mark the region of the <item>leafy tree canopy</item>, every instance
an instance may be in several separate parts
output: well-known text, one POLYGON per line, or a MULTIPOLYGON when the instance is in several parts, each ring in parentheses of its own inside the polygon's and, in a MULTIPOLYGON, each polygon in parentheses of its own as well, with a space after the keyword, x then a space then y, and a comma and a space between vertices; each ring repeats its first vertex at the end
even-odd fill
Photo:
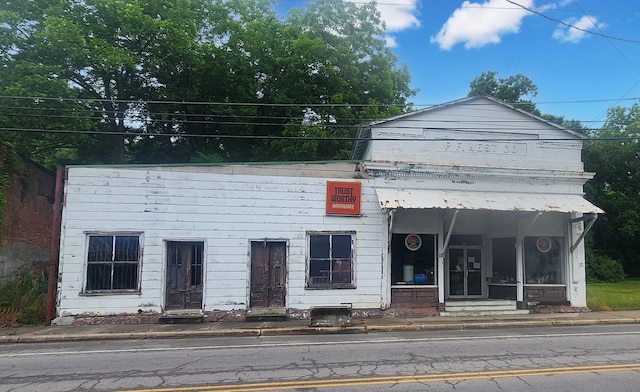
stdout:
POLYGON ((607 212, 598 219, 594 229, 594 246, 607 256, 621 261, 626 272, 633 276, 640 276, 640 227, 638 223, 640 219, 640 146, 638 139, 640 135, 640 107, 637 103, 628 108, 614 107, 608 111, 607 119, 595 143, 586 150, 585 161, 586 170, 596 173, 595 178, 587 184, 586 191, 589 198, 607 212))
POLYGON ((43 0, 0 3, 0 124, 0 139, 27 153, 36 161, 49 165, 61 163, 232 161, 300 159, 330 159, 346 157, 358 122, 408 110, 407 99, 414 94, 406 67, 396 67, 397 60, 382 40, 384 29, 374 4, 357 5, 339 0, 318 0, 281 18, 274 13, 271 0, 83 0, 43 0))

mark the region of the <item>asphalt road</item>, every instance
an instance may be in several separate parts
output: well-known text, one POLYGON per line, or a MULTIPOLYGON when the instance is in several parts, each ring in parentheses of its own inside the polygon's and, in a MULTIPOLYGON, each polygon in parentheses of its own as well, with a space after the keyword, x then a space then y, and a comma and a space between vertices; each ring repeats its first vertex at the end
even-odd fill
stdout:
POLYGON ((557 391, 609 392, 638 390, 640 383, 640 328, 636 325, 603 326, 391 333, 359 335, 330 335, 160 340, 144 340, 35 344, 0 344, 0 391, 251 391, 287 391, 291 390, 338 391, 557 391))

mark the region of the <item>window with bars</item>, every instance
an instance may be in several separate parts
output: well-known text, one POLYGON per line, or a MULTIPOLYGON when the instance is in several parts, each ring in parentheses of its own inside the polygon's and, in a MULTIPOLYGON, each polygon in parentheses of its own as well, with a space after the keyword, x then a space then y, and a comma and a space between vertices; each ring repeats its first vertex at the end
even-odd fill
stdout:
POLYGON ((139 274, 141 258, 140 243, 140 234, 118 234, 116 235, 89 235, 88 242, 86 288, 85 292, 124 292, 139 291, 139 274))
POLYGON ((309 253, 307 287, 312 288, 334 289, 343 288, 354 288, 353 259, 354 233, 309 233, 309 253))

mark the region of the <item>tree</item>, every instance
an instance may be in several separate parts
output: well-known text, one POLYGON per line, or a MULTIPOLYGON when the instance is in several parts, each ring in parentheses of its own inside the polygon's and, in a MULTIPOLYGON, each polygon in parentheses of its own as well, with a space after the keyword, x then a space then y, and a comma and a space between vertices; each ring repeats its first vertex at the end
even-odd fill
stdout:
POLYGON ((538 88, 529 78, 521 74, 519 74, 505 78, 496 79, 497 72, 493 71, 487 71, 475 78, 470 84, 470 91, 467 96, 486 94, 504 101, 533 114, 541 115, 535 104, 530 100, 538 94, 538 88))
POLYGON ((640 145, 638 141, 640 134, 640 107, 637 103, 628 108, 618 107, 610 108, 603 129, 598 132, 596 142, 586 150, 585 159, 586 170, 596 173, 595 178, 586 185, 587 196, 606 212, 594 225, 594 245, 601 254, 622 262, 625 270, 630 276, 640 276, 640 214, 640 145))
MULTIPOLYGON (((284 20, 276 17, 270 0, 84 0, 7 1, 0 5, 0 59, 8 84, 0 87, 5 98, 42 96, 44 101, 0 102, 8 107, 19 105, 39 115, 56 107, 59 113, 56 121, 39 116, 25 117, 22 128, 81 131, 85 134, 46 134, 47 138, 57 142, 68 139, 78 147, 56 160, 91 163, 132 162, 244 161, 264 159, 293 159, 290 146, 298 139, 315 153, 304 156, 324 159, 345 157, 359 121, 399 113, 407 109, 406 99, 414 93, 409 87, 409 74, 406 67, 396 67, 396 59, 381 39, 383 27, 373 4, 358 5, 338 0, 319 0, 304 9, 295 10, 284 20), (20 80, 26 68, 33 73, 34 79, 20 80), (295 139, 275 141, 271 141, 284 135, 295 139)), ((14 112, 6 111, 0 127, 15 122, 14 112)), ((34 135, 15 145, 39 144, 41 134, 34 135)))
POLYGON ((273 115, 279 112, 289 118, 283 130, 264 128, 264 135, 282 135, 302 140, 277 140, 253 149, 253 155, 261 158, 274 157, 281 160, 338 159, 348 158, 358 125, 367 120, 399 114, 408 109, 407 99, 416 93, 409 87, 410 76, 406 66, 396 67, 397 59, 383 41, 384 26, 373 3, 359 5, 339 0, 319 0, 308 5, 307 10, 297 9, 292 10, 277 37, 281 41, 271 46, 276 49, 271 60, 262 62, 266 66, 260 69, 260 103, 285 102, 294 106, 285 110, 264 107, 265 115, 269 112, 273 115))
POLYGON ((152 70, 164 62, 184 57, 197 45, 205 2, 195 0, 86 0, 81 2, 66 0, 44 0, 36 2, 26 1, 4 2, 0 11, 3 25, 0 34, 3 68, 17 72, 31 66, 39 83, 25 83, 25 90, 31 90, 26 96, 33 97, 39 84, 63 90, 49 98, 67 97, 77 99, 64 108, 68 111, 73 106, 84 106, 85 118, 91 119, 90 125, 83 130, 96 132, 88 141, 93 153, 86 159, 101 162, 123 162, 127 159, 126 146, 134 142, 136 130, 133 124, 144 109, 143 101, 159 97, 162 88, 152 70))

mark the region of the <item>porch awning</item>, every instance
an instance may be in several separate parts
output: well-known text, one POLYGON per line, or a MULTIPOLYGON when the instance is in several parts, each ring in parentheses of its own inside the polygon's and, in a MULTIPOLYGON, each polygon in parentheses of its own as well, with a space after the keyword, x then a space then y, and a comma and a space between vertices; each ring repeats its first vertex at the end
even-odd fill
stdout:
POLYGON ((471 192, 440 190, 409 189, 375 188, 381 208, 398 209, 448 209, 471 210, 506 211, 584 213, 597 214, 605 212, 579 195, 555 194, 513 193, 497 192, 471 192))

